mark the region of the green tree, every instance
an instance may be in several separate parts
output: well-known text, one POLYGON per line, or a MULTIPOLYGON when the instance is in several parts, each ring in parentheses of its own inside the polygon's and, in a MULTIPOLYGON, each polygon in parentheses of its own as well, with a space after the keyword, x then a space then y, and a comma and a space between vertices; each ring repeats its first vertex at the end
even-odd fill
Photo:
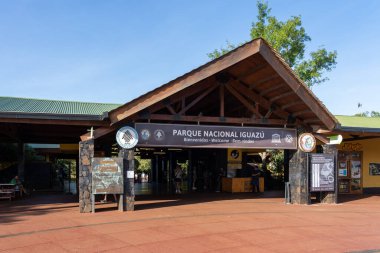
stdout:
MULTIPOLYGON (((316 51, 310 53, 308 59, 305 58, 305 54, 306 42, 310 42, 311 38, 307 34, 302 24, 301 17, 299 16, 294 16, 285 21, 280 21, 275 17, 270 15, 271 10, 268 6, 268 2, 258 1, 257 6, 258 10, 257 21, 252 23, 250 33, 251 39, 261 38, 265 39, 276 51, 280 53, 282 57, 295 72, 309 87, 326 81, 328 78, 323 76, 325 72, 331 71, 336 65, 337 51, 328 52, 325 48, 321 47, 316 51)), ((225 48, 217 49, 207 55, 212 59, 218 58, 240 45, 234 45, 227 41, 227 45, 225 48)))
POLYGON ((366 111, 364 112, 357 113, 353 116, 364 117, 380 117, 380 112, 374 111, 368 112, 370 111, 366 111))
MULTIPOLYGON (((361 112, 357 113, 353 116, 364 117, 380 117, 380 112, 376 111, 370 111, 372 112, 366 111, 361 112)), ((358 106, 358 110, 359 109, 362 107, 362 103, 359 102, 357 106, 358 106)))
POLYGON ((139 173, 143 173, 141 172, 148 173, 151 169, 151 160, 149 159, 141 159, 140 157, 136 157, 135 159, 135 163, 136 171, 139 173))

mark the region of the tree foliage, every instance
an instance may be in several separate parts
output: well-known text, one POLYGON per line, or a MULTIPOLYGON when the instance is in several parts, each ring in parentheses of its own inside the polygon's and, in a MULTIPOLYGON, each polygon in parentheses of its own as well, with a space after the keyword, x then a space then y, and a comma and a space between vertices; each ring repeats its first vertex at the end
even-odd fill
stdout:
MULTIPOLYGON (((324 76, 325 72, 331 71, 335 67, 336 63, 337 51, 328 52, 325 48, 320 48, 316 51, 310 53, 308 59, 305 58, 305 53, 306 43, 311 41, 311 39, 307 34, 302 24, 301 16, 294 16, 284 22, 271 15, 271 10, 268 6, 268 2, 258 1, 257 6, 258 10, 257 21, 252 23, 250 33, 251 39, 262 38, 266 40, 276 51, 280 53, 282 57, 287 63, 306 84, 310 87, 324 82, 329 79, 324 76)), ((227 44, 225 48, 217 49, 207 55, 212 59, 218 58, 240 45, 234 45, 227 41, 227 44)))
POLYGON ((140 157, 136 157, 135 159, 135 163, 136 171, 139 173, 143 173, 141 172, 148 173, 151 169, 151 160, 149 159, 141 159, 140 157))
POLYGON ((354 116, 363 117, 380 117, 380 112, 376 111, 370 111, 372 112, 366 111, 365 112, 361 112, 354 115, 354 116))

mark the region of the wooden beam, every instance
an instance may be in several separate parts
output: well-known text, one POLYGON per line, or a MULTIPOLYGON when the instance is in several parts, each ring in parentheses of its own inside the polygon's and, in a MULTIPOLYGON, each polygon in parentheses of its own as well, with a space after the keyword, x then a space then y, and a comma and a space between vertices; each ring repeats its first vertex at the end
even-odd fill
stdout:
POLYGON ((271 107, 265 115, 264 118, 268 119, 271 115, 273 111, 271 107))
POLYGON ((220 96, 220 117, 224 117, 225 113, 225 99, 224 84, 223 84, 221 85, 220 86, 219 94, 220 96))
POLYGON ((257 53, 258 53, 261 41, 259 38, 242 46, 221 57, 194 70, 162 86, 114 110, 110 112, 111 123, 115 123, 124 119, 160 101, 165 98, 170 96, 195 84, 211 76, 248 58, 257 53))
POLYGON ((260 96, 264 96, 269 93, 276 90, 282 86, 284 85, 284 83, 281 83, 274 85, 267 89, 261 92, 260 91, 260 96))
POLYGON ((295 100, 297 101, 294 101, 290 103, 286 104, 281 107, 282 110, 285 110, 293 106, 300 105, 304 105, 304 102, 299 100, 295 100))
POLYGON ((318 118, 314 118, 312 119, 306 119, 303 121, 307 124, 318 123, 322 121, 318 118))
MULTIPOLYGON (((116 124, 113 125, 109 127, 104 127, 98 128, 93 131, 93 138, 96 139, 104 136, 112 132, 117 130, 119 126, 116 124)), ((89 140, 90 138, 90 133, 87 133, 80 136, 81 141, 89 140)))
MULTIPOLYGON (((256 102, 256 105, 260 105, 261 106, 265 109, 268 110, 271 108, 272 104, 270 101, 260 96, 259 94, 252 90, 248 89, 246 85, 241 81, 239 80, 235 80, 234 85, 235 89, 239 91, 242 94, 249 97, 256 102)), ((289 114, 285 112, 282 112, 277 110, 272 112, 274 113, 274 114, 286 120, 288 119, 289 114)))
POLYGON ((328 144, 330 141, 328 138, 320 134, 314 134, 315 138, 316 138, 325 144, 328 144))
POLYGON ((157 114, 153 114, 148 118, 151 120, 155 120, 175 122, 191 122, 198 123, 196 122, 211 123, 218 123, 239 124, 243 123, 246 124, 269 125, 279 125, 283 126, 287 121, 280 119, 265 119, 245 118, 223 117, 201 116, 193 116, 175 115, 157 114))
POLYGON ((184 109, 186 106, 186 98, 184 95, 181 99, 181 109, 184 109))
POLYGON ((243 79, 251 75, 257 71, 258 71, 265 68, 268 65, 266 64, 261 64, 257 66, 252 68, 248 68, 250 69, 237 77, 240 79, 243 79))
POLYGON ((306 86, 303 82, 298 79, 289 66, 278 58, 267 43, 262 39, 260 46, 260 54, 272 67, 288 85, 298 96, 320 119, 325 125, 329 130, 333 129, 338 122, 336 121, 334 117, 315 96, 306 86))
POLYGON ((203 93, 189 104, 178 113, 180 115, 184 114, 185 112, 196 104, 201 100, 215 89, 218 87, 218 84, 216 84, 212 86, 203 93))
POLYGON ((309 109, 305 109, 307 110, 298 111, 292 114, 294 117, 299 117, 297 116, 302 115, 308 113, 314 113, 309 109))
POLYGON ((275 101, 283 98, 294 94, 294 91, 291 91, 284 93, 277 96, 275 96, 268 100, 271 102, 274 102, 275 101))
MULTIPOLYGON (((186 106, 186 98, 197 93, 197 92, 201 92, 209 88, 215 84, 214 82, 205 82, 207 83, 203 83, 187 88, 187 89, 175 94, 170 97, 170 100, 172 103, 181 102, 181 109, 185 108, 186 106)), ((153 113, 164 108, 165 106, 161 103, 156 103, 144 109, 149 111, 149 113, 153 113)))
POLYGON ((172 106, 170 105, 166 105, 166 107, 169 111, 170 113, 174 115, 175 113, 176 115, 176 113, 172 106))
POLYGON ((263 117, 259 112, 257 108, 259 106, 254 106, 235 90, 231 85, 227 84, 226 87, 229 92, 239 101, 255 115, 259 118, 263 118, 263 117))
MULTIPOLYGON (((265 78, 251 84, 250 84, 249 88, 251 89, 255 87, 256 86, 271 80, 276 78, 279 77, 277 74, 278 73, 271 75, 265 78)), ((239 79, 241 79, 240 77, 239 79)))

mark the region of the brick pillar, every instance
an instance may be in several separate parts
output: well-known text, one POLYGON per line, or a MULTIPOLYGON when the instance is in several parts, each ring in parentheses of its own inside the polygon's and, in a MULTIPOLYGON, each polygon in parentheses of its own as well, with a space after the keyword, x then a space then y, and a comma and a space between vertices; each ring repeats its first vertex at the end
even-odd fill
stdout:
POLYGON ((79 207, 81 213, 87 213, 91 212, 92 208, 91 204, 92 184, 92 171, 91 162, 94 155, 94 140, 88 140, 80 142, 79 147, 79 207))
POLYGON ((335 158, 334 165, 335 163, 335 192, 321 192, 321 203, 332 204, 337 203, 337 163, 337 158, 336 160, 337 154, 337 146, 335 145, 322 145, 324 155, 325 154, 333 154, 335 158))
POLYGON ((134 156, 134 150, 130 150, 122 149, 119 153, 119 157, 123 158, 124 170, 124 194, 119 204, 119 210, 128 211, 134 211, 135 194, 134 185, 134 175, 135 171, 134 156), (131 177, 132 178, 128 178, 128 173, 131 177))

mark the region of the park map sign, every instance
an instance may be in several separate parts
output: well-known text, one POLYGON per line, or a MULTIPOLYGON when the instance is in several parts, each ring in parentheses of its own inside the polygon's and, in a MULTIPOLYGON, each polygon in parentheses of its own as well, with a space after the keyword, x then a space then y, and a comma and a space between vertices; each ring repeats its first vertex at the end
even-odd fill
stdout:
POLYGON ((336 172, 334 159, 334 155, 330 154, 316 154, 312 153, 314 154, 310 154, 311 159, 310 160, 311 185, 310 190, 311 192, 326 191, 335 191, 336 172))
POLYGON ((123 194, 123 162, 122 158, 106 158, 93 158, 92 163, 92 194, 123 194))
POLYGON ((139 136, 138 146, 155 147, 184 147, 225 148, 259 148, 282 149, 297 149, 297 137, 295 129, 279 128, 242 127, 224 126, 200 125, 159 124, 151 123, 136 123, 135 126, 139 136))

